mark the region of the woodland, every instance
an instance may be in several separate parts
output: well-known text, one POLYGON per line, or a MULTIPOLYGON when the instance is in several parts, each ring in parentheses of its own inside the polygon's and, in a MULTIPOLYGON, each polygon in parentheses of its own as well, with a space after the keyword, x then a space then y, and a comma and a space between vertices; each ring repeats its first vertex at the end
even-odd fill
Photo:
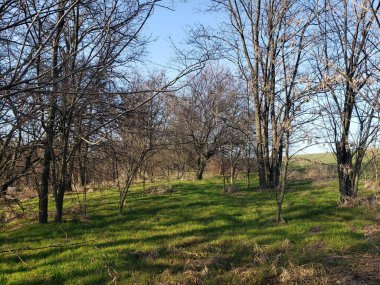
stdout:
POLYGON ((182 0, 0 0, 0 284, 331 284, 380 284, 380 5, 379 0, 206 0, 199 3, 200 10, 215 16, 216 25, 201 23, 186 28, 186 42, 180 45, 173 40, 171 69, 154 67, 147 72, 147 52, 154 39, 144 32, 152 16, 165 9, 175 13, 182 0), (327 149, 324 153, 312 153, 317 146, 327 149))

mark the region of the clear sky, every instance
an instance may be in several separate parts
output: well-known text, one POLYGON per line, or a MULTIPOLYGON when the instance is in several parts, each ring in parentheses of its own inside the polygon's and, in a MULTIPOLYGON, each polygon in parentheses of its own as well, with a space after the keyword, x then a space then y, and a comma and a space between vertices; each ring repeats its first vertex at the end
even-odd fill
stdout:
POLYGON ((145 34, 150 35, 153 42, 151 42, 148 48, 148 59, 159 68, 159 65, 168 65, 174 55, 171 40, 178 46, 182 45, 186 38, 186 29, 199 23, 212 26, 216 24, 215 17, 216 16, 209 13, 207 14, 203 12, 207 4, 207 0, 194 0, 180 1, 176 0, 172 6, 173 10, 165 9, 167 8, 157 7, 152 17, 149 19, 145 28, 145 34))

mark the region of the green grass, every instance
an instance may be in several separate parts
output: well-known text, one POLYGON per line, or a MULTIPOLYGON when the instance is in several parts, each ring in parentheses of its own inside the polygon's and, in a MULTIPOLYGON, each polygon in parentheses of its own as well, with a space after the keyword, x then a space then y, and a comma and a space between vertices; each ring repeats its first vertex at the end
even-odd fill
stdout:
MULTIPOLYGON (((119 215, 117 210, 118 194, 116 190, 107 190, 88 194, 88 220, 72 219, 66 223, 41 225, 27 220, 19 220, 2 229, 0 235, 0 284, 110 284, 114 281, 119 284, 278 284, 284 269, 294 265, 313 268, 317 265, 324 272, 351 268, 355 269, 355 263, 342 258, 331 261, 334 256, 380 254, 378 240, 365 237, 365 226, 375 224, 379 209, 337 207, 338 196, 337 185, 331 182, 314 184, 310 182, 291 184, 286 195, 283 215, 288 222, 280 225, 274 224, 275 200, 274 193, 244 190, 234 195, 223 194, 220 180, 213 179, 199 182, 173 182, 174 193, 159 195, 147 195, 143 197, 139 189, 135 187, 129 196, 125 214, 119 215)), ((68 211, 75 206, 75 194, 66 196, 66 218, 74 218, 79 215, 68 211)), ((36 200, 29 205, 36 206, 36 200)))
POLYGON ((302 154, 294 156, 294 159, 297 160, 304 160, 304 164, 308 164, 308 162, 314 162, 326 164, 334 164, 336 163, 336 159, 333 153, 316 153, 312 154, 302 154))

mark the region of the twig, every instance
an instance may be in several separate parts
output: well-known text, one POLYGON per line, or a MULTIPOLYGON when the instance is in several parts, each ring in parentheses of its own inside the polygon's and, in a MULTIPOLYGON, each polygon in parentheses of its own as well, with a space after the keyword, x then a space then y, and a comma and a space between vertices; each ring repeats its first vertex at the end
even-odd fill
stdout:
POLYGON ((23 261, 23 260, 17 252, 17 250, 16 250, 12 252, 8 247, 8 252, 12 254, 13 253, 15 253, 19 260, 26 266, 28 266, 28 264, 23 261))

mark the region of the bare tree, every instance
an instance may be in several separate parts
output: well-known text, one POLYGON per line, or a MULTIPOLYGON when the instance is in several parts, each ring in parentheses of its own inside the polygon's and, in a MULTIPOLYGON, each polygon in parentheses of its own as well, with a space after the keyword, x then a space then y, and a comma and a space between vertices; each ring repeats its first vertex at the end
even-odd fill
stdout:
POLYGON ((210 9, 225 16, 226 21, 215 31, 202 27, 193 31, 192 43, 198 48, 212 54, 218 58, 225 58, 235 64, 248 84, 250 93, 253 98, 255 134, 255 146, 256 156, 259 167, 259 179, 261 188, 275 188, 279 183, 283 154, 284 140, 281 126, 284 120, 287 92, 293 98, 290 102, 291 108, 295 108, 297 100, 295 100, 294 87, 295 82, 299 82, 304 75, 300 67, 303 63, 304 41, 311 23, 315 16, 313 2, 305 3, 298 1, 282 1, 266 0, 254 1, 242 0, 236 1, 227 0, 223 1, 211 1, 210 9))
MULTIPOLYGON (((77 156, 85 158, 87 150, 85 144, 103 132, 103 126, 113 121, 128 110, 122 110, 112 117, 98 111, 107 106, 109 98, 100 95, 105 93, 116 96, 113 92, 128 95, 125 89, 120 88, 120 84, 127 81, 129 66, 139 60, 148 41, 141 36, 141 31, 159 0, 129 1, 89 1, 85 2, 68 0, 58 2, 46 0, 15 1, 7 0, 0 4, 1 57, 0 80, 1 98, 12 98, 20 93, 34 95, 39 112, 37 115, 42 132, 41 140, 44 150, 39 191, 39 219, 42 224, 47 222, 48 193, 51 186, 55 197, 57 222, 62 220, 63 199, 65 191, 70 188, 72 174, 75 166, 74 160, 77 156)), ((139 106, 131 106, 132 109, 139 106)))
MULTIPOLYGON (((117 120, 117 126, 112 134, 111 143, 115 152, 118 157, 119 165, 118 173, 123 178, 124 182, 123 186, 119 188, 120 199, 119 200, 119 212, 122 213, 124 208, 130 186, 148 159, 163 147, 166 147, 165 130, 167 126, 166 121, 165 110, 161 97, 156 97, 145 104, 135 111, 127 114, 117 120)), ((130 96, 121 101, 121 105, 134 105, 144 101, 148 94, 143 93, 130 96)), ((160 82, 155 81, 146 83, 149 85, 161 85, 160 82)), ((150 89, 146 85, 144 89, 150 89)))
POLYGON ((204 170, 210 158, 217 154, 221 147, 227 143, 226 135, 228 127, 225 121, 229 119, 229 110, 234 108, 234 89, 231 74, 215 67, 208 67, 189 83, 183 94, 175 99, 176 111, 176 130, 183 143, 187 143, 191 145, 192 149, 196 155, 196 178, 200 180, 203 179, 204 170))
POLYGON ((371 1, 361 1, 357 3, 350 1, 327 1, 323 2, 325 13, 318 17, 319 23, 320 35, 318 39, 321 44, 317 45, 313 55, 315 60, 315 73, 319 75, 320 85, 320 92, 317 96, 322 118, 319 122, 328 139, 331 147, 336 157, 339 182, 339 190, 342 201, 356 196, 363 162, 367 148, 375 138, 379 124, 376 118, 377 108, 375 103, 379 101, 379 96, 377 84, 374 80, 378 71, 374 64, 379 62, 377 46, 373 44, 379 36, 378 30, 374 29, 375 21, 379 6, 371 13, 371 1))
POLYGON ((25 180, 32 172, 31 169, 39 160, 38 152, 42 131, 35 117, 37 110, 35 105, 30 101, 33 99, 24 94, 20 96, 9 98, 5 98, 1 101, 0 108, 0 196, 6 196, 8 188, 23 179, 25 180))

